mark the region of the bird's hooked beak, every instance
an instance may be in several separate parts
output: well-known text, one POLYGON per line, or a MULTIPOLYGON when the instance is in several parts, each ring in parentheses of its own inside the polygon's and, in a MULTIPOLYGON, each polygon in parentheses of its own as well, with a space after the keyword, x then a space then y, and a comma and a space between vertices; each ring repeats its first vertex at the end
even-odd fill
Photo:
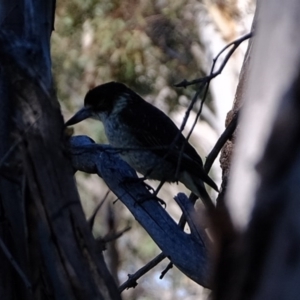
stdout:
POLYGON ((74 116, 65 123, 65 127, 73 125, 78 123, 92 116, 92 111, 91 109, 87 107, 84 107, 78 111, 74 116))

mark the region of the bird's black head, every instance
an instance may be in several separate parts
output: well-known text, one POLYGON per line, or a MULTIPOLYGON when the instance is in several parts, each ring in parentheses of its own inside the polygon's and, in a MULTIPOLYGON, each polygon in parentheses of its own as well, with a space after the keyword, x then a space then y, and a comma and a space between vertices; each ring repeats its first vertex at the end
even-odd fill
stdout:
POLYGON ((118 99, 130 91, 127 86, 121 83, 117 82, 109 82, 98 86, 88 92, 85 97, 84 102, 84 106, 92 108, 95 111, 101 112, 102 111, 111 111, 115 104, 118 99))
POLYGON ((109 82, 98 86, 89 91, 86 95, 84 101, 84 107, 75 114, 70 120, 66 122, 65 126, 69 126, 78 123, 83 120, 89 118, 97 118, 98 113, 105 112, 110 113, 113 109, 118 101, 124 98, 128 94, 133 92, 125 85, 121 83, 117 82, 109 82))

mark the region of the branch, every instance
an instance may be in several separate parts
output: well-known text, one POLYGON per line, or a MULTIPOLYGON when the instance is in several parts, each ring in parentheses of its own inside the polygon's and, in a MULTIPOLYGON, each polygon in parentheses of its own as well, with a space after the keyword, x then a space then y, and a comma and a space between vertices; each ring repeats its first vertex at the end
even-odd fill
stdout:
POLYGON ((207 157, 204 167, 205 172, 209 172, 210 169, 213 163, 221 150, 227 141, 228 140, 230 139, 235 130, 237 126, 238 118, 239 114, 237 112, 233 117, 231 121, 224 131, 220 137, 212 150, 207 157))
POLYGON ((200 84, 205 84, 211 81, 212 79, 221 74, 228 61, 232 55, 239 46, 241 43, 250 38, 254 35, 253 34, 252 32, 248 34, 247 34, 240 38, 230 43, 223 48, 214 59, 213 61, 212 70, 209 76, 192 80, 192 81, 183 80, 183 81, 177 84, 175 84, 175 87, 183 87, 185 88, 190 85, 197 84, 202 83, 200 84), (222 53, 226 50, 232 46, 233 46, 225 57, 221 65, 217 71, 213 72, 216 62, 222 53))
POLYGON ((128 208, 137 220, 144 228, 164 253, 174 264, 180 270, 194 281, 206 287, 210 286, 209 279, 209 275, 211 267, 208 258, 208 250, 204 242, 205 236, 204 232, 199 233, 203 238, 200 243, 199 237, 192 234, 185 233, 181 229, 158 203, 158 198, 154 197, 146 188, 143 183, 139 181, 135 171, 117 155, 113 154, 109 145, 104 145, 94 144, 90 138, 83 136, 70 137, 70 146, 69 151, 74 169, 90 173, 96 173, 103 178, 108 186, 128 208), (150 199, 146 201, 142 200, 150 199))
POLYGON ((162 252, 149 262, 143 267, 141 268, 136 272, 132 275, 133 274, 128 274, 128 280, 123 283, 119 288, 120 293, 126 289, 133 288, 137 286, 137 280, 144 275, 150 270, 166 258, 166 255, 162 252))
MULTIPOLYGON (((252 32, 232 42, 225 46, 213 60, 213 63, 211 68, 210 75, 203 78, 197 79, 190 81, 184 80, 174 86, 177 87, 183 87, 185 88, 190 85, 197 84, 201 84, 194 96, 188 108, 180 130, 182 131, 187 121, 189 114, 198 98, 203 88, 203 95, 198 112, 193 123, 192 127, 187 135, 186 140, 188 141, 191 135, 202 112, 202 109, 208 93, 210 81, 221 73, 232 55, 242 42, 252 37, 253 33, 252 32), (217 61, 221 54, 231 46, 233 46, 229 53, 225 57, 219 69, 215 73, 214 71, 215 65, 217 61)), ((220 145, 226 142, 226 134, 220 141, 215 147, 211 157, 206 168, 207 173, 210 168, 218 153, 221 149, 220 145)), ((184 150, 185 144, 183 144, 180 154, 178 162, 178 167, 179 169, 181 157, 184 150)), ((230 128, 226 133, 227 135, 232 128, 230 128)), ((233 132, 235 130, 236 124, 234 126, 233 132)))

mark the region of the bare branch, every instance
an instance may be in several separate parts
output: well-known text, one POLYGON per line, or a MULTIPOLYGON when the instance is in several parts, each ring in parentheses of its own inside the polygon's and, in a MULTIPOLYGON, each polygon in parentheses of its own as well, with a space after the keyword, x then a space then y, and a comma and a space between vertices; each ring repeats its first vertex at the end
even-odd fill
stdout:
POLYGON ((135 273, 133 275, 129 274, 128 275, 128 280, 123 283, 119 288, 120 293, 126 289, 133 288, 137 286, 137 282, 136 281, 154 267, 164 259, 166 258, 166 255, 163 253, 161 253, 153 259, 146 265, 140 269, 135 273))
POLYGON ((212 79, 221 74, 228 61, 232 55, 239 46, 241 43, 250 38, 254 35, 253 34, 252 32, 230 43, 223 48, 214 59, 213 62, 210 75, 202 78, 192 80, 192 81, 183 80, 183 81, 177 84, 175 84, 175 87, 183 87, 185 88, 190 85, 197 84, 202 83, 200 84, 205 84, 211 81, 212 79), (217 71, 213 72, 216 62, 222 53, 226 50, 232 46, 233 46, 225 57, 221 65, 217 71))
POLYGON ((213 163, 221 150, 225 144, 230 138, 234 132, 237 126, 238 118, 239 113, 238 115, 238 113, 234 115, 231 121, 224 131, 220 137, 212 150, 207 157, 204 167, 205 172, 209 172, 210 169, 213 163))
POLYGON ((199 242, 197 238, 191 234, 184 233, 180 228, 160 205, 154 196, 150 194, 143 184, 137 180, 126 180, 126 178, 138 178, 135 171, 126 163, 117 156, 108 151, 111 147, 108 145, 103 145, 93 144, 89 138, 80 136, 70 138, 70 152, 73 168, 90 173, 96 173, 104 179, 108 186, 128 208, 137 220, 145 229, 161 249, 180 270, 193 280, 202 285, 208 287, 210 283, 209 275, 211 271, 211 267, 208 258, 208 250, 204 244, 199 242), (141 201, 146 198, 150 199, 147 201, 141 201))

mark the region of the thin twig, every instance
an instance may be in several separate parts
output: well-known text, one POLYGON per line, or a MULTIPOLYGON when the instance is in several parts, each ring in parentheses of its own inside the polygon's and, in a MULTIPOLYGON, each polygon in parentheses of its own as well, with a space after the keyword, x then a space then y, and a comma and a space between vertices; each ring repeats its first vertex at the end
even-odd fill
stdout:
MULTIPOLYGON (((205 88, 198 112, 196 116, 192 126, 185 140, 188 141, 193 131, 202 112, 202 109, 208 93, 210 81, 215 77, 220 74, 226 65, 229 59, 241 43, 246 40, 252 37, 253 33, 252 32, 230 43, 223 48, 213 60, 213 63, 211 68, 210 75, 201 79, 197 79, 190 82, 184 81, 185 87, 192 84, 201 83, 201 88, 199 88, 192 100, 193 106, 196 98, 198 97, 202 88, 204 83, 205 88), (234 46, 229 52, 226 56, 219 69, 215 73, 214 70, 215 66, 218 59, 223 52, 231 46, 234 46), (197 82, 197 80, 201 80, 197 82)), ((210 158, 209 162, 211 165, 207 168, 204 170, 208 172, 212 165, 219 152, 215 156, 215 153, 217 150, 216 146, 219 147, 218 141, 213 149, 210 154, 210 158), (216 151, 212 151, 215 149, 216 147, 216 151)), ((182 146, 181 153, 183 153, 184 152, 185 142, 182 146)), ((174 86, 180 87, 181 83, 174 86)), ((179 161, 181 158, 182 154, 180 154, 179 161)), ((229 131, 232 128, 228 128, 229 131)), ((222 147, 218 150, 220 151, 222 147)), ((227 141, 225 140, 224 144, 227 141)), ((233 130, 234 132, 235 126, 233 130)), ((226 135, 224 138, 226 139, 226 135)), ((222 142, 223 140, 219 141, 222 142)), ((177 168, 178 170, 178 165, 177 168)))
POLYGON ((110 190, 108 190, 105 195, 103 199, 101 201, 97 206, 94 212, 88 221, 87 221, 90 228, 92 230, 94 225, 95 219, 98 212, 104 203, 108 196, 110 192, 110 190))
POLYGON ((163 278, 167 273, 169 270, 173 268, 173 264, 171 261, 163 271, 162 271, 160 276, 159 279, 163 279, 163 278))
POLYGON ((204 167, 204 169, 207 173, 209 171, 214 161, 218 155, 224 145, 231 137, 235 130, 237 126, 239 114, 239 112, 237 112, 233 117, 231 121, 224 131, 211 151, 207 157, 204 167))
POLYGON ((132 275, 128 274, 128 280, 123 283, 119 288, 120 293, 126 289, 133 287, 133 288, 137 286, 137 282, 136 281, 159 263, 164 259, 166 258, 166 255, 163 253, 161 253, 153 259, 143 267, 136 272, 136 273, 132 275))
MULTIPOLYGON (((181 125, 181 126, 180 130, 183 131, 189 117, 191 111, 198 98, 201 91, 200 88, 195 94, 189 106, 186 111, 185 116, 181 125)), ((178 175, 181 164, 182 156, 183 155, 185 146, 188 141, 188 138, 186 138, 179 152, 179 157, 177 161, 176 173, 175 177, 179 176, 178 175)))
POLYGON ((103 243, 107 243, 115 240, 122 236, 124 233, 130 230, 131 230, 131 226, 128 226, 123 229, 112 234, 108 234, 101 239, 103 243))
MULTIPOLYGON (((161 253, 136 272, 133 274, 128 275, 129 277, 130 278, 119 287, 120 292, 121 292, 127 288, 128 290, 130 287, 134 287, 138 284, 137 283, 136 281, 159 263, 166 258, 166 256, 162 251, 161 253)), ((186 223, 186 219, 184 215, 181 215, 178 225, 183 230, 186 223)), ((172 268, 173 265, 171 261, 166 268, 161 274, 159 278, 162 279, 163 277, 167 272, 166 270, 172 268)), ((198 197, 194 194, 192 192, 189 198, 189 199, 192 203, 194 205, 198 197)))
POLYGON ((190 81, 184 80, 181 82, 177 84, 175 84, 175 87, 183 87, 185 88, 190 85, 202 83, 206 83, 210 81, 221 73, 232 55, 239 46, 241 43, 250 38, 253 36, 253 32, 251 32, 236 40, 225 46, 213 60, 213 65, 215 65, 215 63, 221 54, 230 47, 233 46, 232 48, 225 57, 221 65, 217 71, 212 73, 208 76, 190 81))

